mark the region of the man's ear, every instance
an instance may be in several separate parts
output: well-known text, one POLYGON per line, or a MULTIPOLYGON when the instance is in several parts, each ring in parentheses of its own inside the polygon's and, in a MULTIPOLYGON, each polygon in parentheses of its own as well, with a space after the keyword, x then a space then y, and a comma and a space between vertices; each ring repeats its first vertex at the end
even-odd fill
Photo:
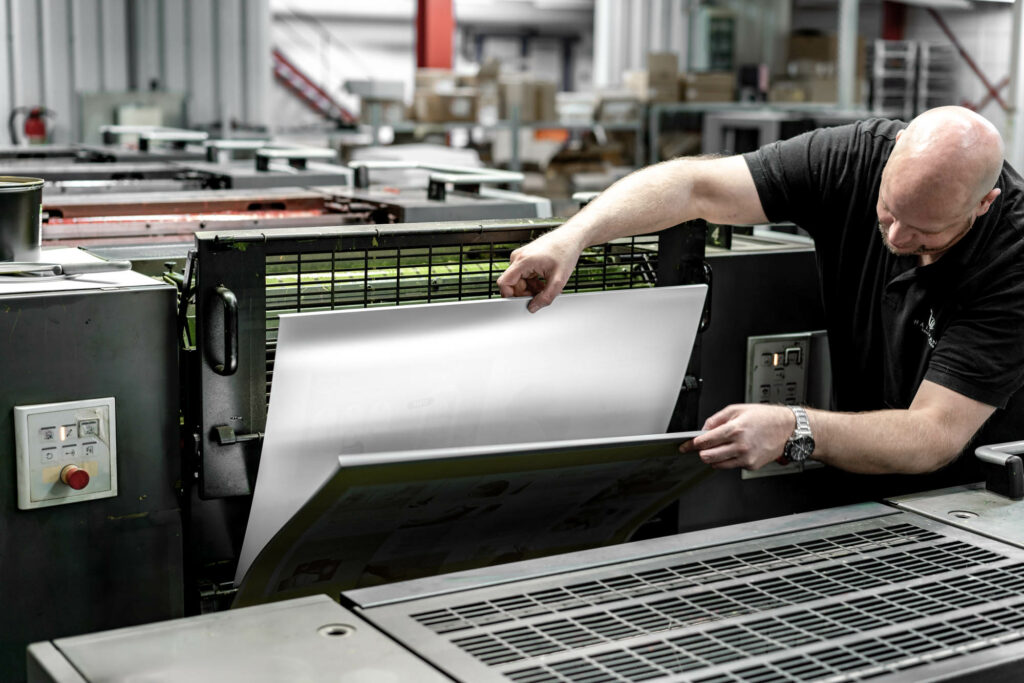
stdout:
POLYGON ((979 204, 979 209, 976 215, 979 216, 984 215, 989 209, 994 200, 1001 194, 1001 190, 998 188, 994 188, 984 196, 979 204))

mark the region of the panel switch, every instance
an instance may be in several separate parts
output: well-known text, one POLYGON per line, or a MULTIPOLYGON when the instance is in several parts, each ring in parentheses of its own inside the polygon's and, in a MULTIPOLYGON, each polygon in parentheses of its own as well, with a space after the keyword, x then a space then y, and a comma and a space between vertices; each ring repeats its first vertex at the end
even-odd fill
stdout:
POLYGON ((790 347, 785 349, 785 365, 800 365, 803 361, 801 347, 797 346, 795 347, 790 347))
POLYGON ((65 484, 75 490, 80 490, 85 488, 89 484, 90 477, 87 471, 72 464, 68 464, 62 469, 60 475, 60 480, 65 484))
POLYGON ((18 506, 22 510, 79 502, 117 495, 116 426, 114 397, 14 407, 18 506))

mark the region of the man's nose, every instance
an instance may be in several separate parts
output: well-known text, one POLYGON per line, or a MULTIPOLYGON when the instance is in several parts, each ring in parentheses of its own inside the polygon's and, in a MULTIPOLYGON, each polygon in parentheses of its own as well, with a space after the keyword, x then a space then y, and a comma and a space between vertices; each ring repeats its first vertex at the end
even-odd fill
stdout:
POLYGON ((890 243, 896 247, 904 247, 909 245, 912 240, 912 234, 901 225, 899 221, 895 221, 887 228, 887 236, 890 243))

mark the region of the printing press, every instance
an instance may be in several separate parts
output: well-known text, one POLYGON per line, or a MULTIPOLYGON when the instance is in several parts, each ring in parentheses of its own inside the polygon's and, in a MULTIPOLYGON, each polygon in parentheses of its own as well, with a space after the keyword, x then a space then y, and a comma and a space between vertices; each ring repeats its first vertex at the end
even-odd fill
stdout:
POLYGON ((227 673, 243 679, 485 681, 1015 681, 1024 665, 1023 538, 1019 522, 1024 491, 1019 454, 1024 442, 978 448, 978 456, 993 466, 989 488, 982 484, 830 509, 419 579, 304 597, 142 627, 36 643, 29 648, 29 680, 46 682, 132 680, 136 677, 213 682, 227 673))
MULTIPOLYGON (((426 172, 398 186, 388 179, 370 184, 365 167, 361 167, 363 180, 356 188, 346 182, 356 173, 348 167, 332 166, 345 174, 336 178, 296 175, 271 169, 273 187, 240 189, 194 189, 192 181, 167 180, 181 185, 163 191, 143 192, 137 184, 128 192, 121 192, 121 181, 112 181, 105 193, 52 193, 44 189, 42 242, 46 246, 82 245, 110 258, 131 260, 138 271, 159 277, 170 261, 181 271, 195 232, 209 231, 420 222, 497 218, 543 218, 551 216, 551 204, 547 199, 493 186, 518 184, 521 174, 465 167, 438 167, 415 165, 426 172), (292 186, 283 183, 311 182, 320 180, 347 183, 292 186)), ((212 162, 202 167, 209 177, 255 164, 254 160, 212 162)), ((214 153, 229 141, 212 141, 214 153)), ((261 144, 248 146, 254 151, 266 152, 261 144)), ((194 164, 189 176, 200 172, 194 164)), ((300 149, 288 153, 305 154, 300 149)))
MULTIPOLYGON (((155 255, 154 278, 121 269, 132 265, 115 253, 104 259, 82 249, 68 248, 88 239, 83 231, 39 250, 50 227, 38 218, 48 199, 42 182, 7 177, 3 183, 3 239, 0 243, 0 314, 7 343, 0 354, 5 366, 0 455, 11 473, 3 495, 4 551, 0 562, 8 591, 0 659, 4 679, 21 680, 24 676, 24 646, 33 639, 166 619, 187 614, 185 606, 198 603, 198 584, 183 556, 185 540, 201 522, 182 514, 181 500, 186 490, 179 454, 179 371, 176 290, 161 278, 168 260, 184 262, 198 217, 181 217, 184 209, 221 217, 243 207, 245 227, 274 227, 273 211, 283 214, 279 225, 314 225, 316 220, 303 213, 330 214, 332 223, 359 222, 377 210, 386 221, 405 210, 400 199, 385 205, 361 203, 337 192, 299 189, 260 192, 255 207, 251 190, 163 193, 140 205, 144 194, 58 195, 66 215, 101 218, 89 227, 119 237, 105 222, 107 214, 158 212, 171 226, 172 242, 140 246, 149 236, 112 248, 133 259, 160 246, 172 248, 155 255), (82 591, 71 607, 51 597, 54 585, 82 591), (37 410, 53 419, 30 417, 17 429, 15 405, 37 410), (31 441, 31 433, 48 435, 47 442, 31 441), (18 468, 25 470, 25 482, 15 475, 18 468), (79 432, 82 423, 91 431, 83 437, 79 432), (61 467, 43 462, 47 455, 61 467), (19 465, 19 453, 30 459, 19 465), (19 428, 27 440, 16 439, 19 428)), ((481 202, 501 212, 535 215, 539 207, 534 198, 506 199, 481 202)), ((468 211, 475 200, 452 191, 446 201, 420 202, 426 211, 468 211)), ((195 533, 216 537, 222 531, 215 526, 195 533)), ((117 164, 79 164, 107 168, 117 164)))
MULTIPOLYGON (((32 514, 51 514, 48 528, 62 529, 53 537, 53 552, 87 560, 70 577, 55 576, 50 565, 27 567, 20 559, 4 563, 24 597, 44 592, 53 581, 87 585, 89 576, 107 575, 98 547, 145 538, 144 545, 179 548, 180 560, 163 554, 158 568, 142 572, 162 578, 132 584, 143 596, 100 593, 82 608, 93 616, 65 618, 61 631, 40 620, 30 630, 19 624, 20 649, 30 641, 50 641, 30 653, 29 672, 39 680, 101 680, 133 672, 144 661, 166 674, 197 676, 205 671, 239 670, 231 652, 265 653, 269 660, 294 648, 312 658, 308 674, 318 671, 322 655, 332 671, 339 666, 356 673, 368 652, 381 653, 365 664, 372 669, 387 655, 387 670, 374 671, 426 680, 484 680, 500 676, 511 680, 814 680, 846 673, 849 680, 873 673, 894 679, 905 669, 929 667, 951 680, 964 675, 965 668, 994 665, 971 652, 996 650, 1009 663, 1020 657, 1012 647, 1012 628, 1021 628, 985 606, 983 625, 951 627, 952 636, 936 636, 932 625, 916 622, 932 650, 895 626, 904 622, 891 619, 879 634, 901 637, 897 655, 875 655, 876 634, 862 642, 851 636, 849 664, 821 663, 822 639, 770 637, 766 644, 751 636, 747 623, 763 618, 783 630, 804 623, 804 611, 768 615, 756 611, 842 597, 838 586, 795 600, 787 591, 800 592, 780 566, 809 567, 830 578, 851 555, 865 562, 845 588, 879 584, 893 565, 904 571, 910 559, 889 560, 888 548, 906 546, 907 555, 934 553, 943 557, 914 577, 941 578, 934 586, 923 578, 889 582, 895 592, 927 585, 928 596, 949 589, 942 581, 961 581, 952 571, 996 563, 976 571, 987 589, 1012 575, 1016 551, 882 506, 828 509, 846 503, 883 500, 877 492, 845 486, 841 475, 823 470, 792 471, 787 476, 742 478, 739 472, 707 474, 672 506, 653 512, 631 538, 665 537, 509 565, 503 589, 492 585, 497 567, 393 583, 394 592, 352 586, 342 596, 343 608, 317 598, 225 611, 239 597, 232 578, 251 504, 273 375, 280 315, 495 298, 494 280, 505 267, 510 251, 558 224, 542 219, 454 221, 442 216, 434 224, 318 225, 309 216, 294 216, 296 227, 279 230, 248 216, 231 232, 199 231, 183 273, 167 275, 178 287, 177 304, 171 288, 152 281, 146 286, 163 298, 147 307, 165 320, 177 318, 173 334, 181 342, 178 370, 131 388, 99 386, 80 398, 49 367, 25 368, 24 387, 11 395, 8 417, 14 406, 69 402, 108 394, 116 398, 119 472, 135 478, 123 447, 158 430, 164 435, 178 423, 173 409, 158 406, 162 427, 144 427, 144 421, 122 417, 122 406, 148 403, 138 392, 177 395, 180 380, 184 438, 180 470, 171 441, 141 458, 158 458, 147 467, 160 479, 124 499, 122 492, 139 483, 124 482, 116 496, 41 512, 13 510, 13 497, 7 498, 15 521, 32 514), (711 575, 684 583, 695 597, 689 622, 670 606, 662 615, 627 601, 648 603, 670 600, 657 587, 623 589, 612 597, 587 598, 593 583, 615 591, 624 579, 613 572, 615 562, 631 569, 646 561, 644 576, 665 572, 654 559, 683 554, 711 575), (441 604, 463 619, 485 601, 511 605, 523 598, 532 608, 482 617, 483 634, 474 631, 464 639, 415 615, 441 610, 441 604), (119 633, 140 657, 118 658, 98 646, 96 638, 76 635, 115 627, 164 622, 119 633), (717 570, 779 539, 777 558, 742 571, 757 579, 722 578, 717 570), (586 586, 564 605, 552 609, 582 618, 579 624, 551 622, 535 596, 586 586), (143 654, 167 648, 168 632, 195 647, 192 670, 180 661, 143 654), (790 548, 840 539, 835 553, 812 551, 803 560, 790 548), (84 535, 74 536, 80 507, 91 506, 97 515, 84 535), (414 620, 381 616, 378 607, 407 603, 414 620), (778 580, 779 594, 760 596, 760 581, 778 580), (450 580, 464 584, 465 594, 438 587, 450 580), (614 623, 620 634, 595 630, 593 624, 614 623), (958 549, 949 560, 944 546, 958 542, 972 547, 958 549), (140 521, 130 530, 124 520, 164 520, 170 527, 140 521), (586 658, 571 653, 570 643, 588 646, 586 658), (324 651, 323 642, 343 644, 344 664, 337 649, 324 651), (188 634, 197 628, 217 638, 197 640, 188 634), (125 605, 148 604, 154 611, 141 614, 125 605), (63 539, 76 538, 86 549, 75 551, 63 539), (890 538, 890 527, 918 529, 890 538), (793 512, 798 518, 760 521, 793 512), (181 622, 164 620, 182 616, 204 614, 181 622), (715 591, 693 588, 715 582, 715 591), (756 663, 736 654, 756 654, 756 663), (527 621, 508 628, 507 620, 527 621), (281 633, 297 633, 295 638, 280 638, 281 633)), ((587 250, 566 292, 613 291, 707 281, 714 272, 712 302, 682 384, 669 431, 697 428, 720 400, 746 401, 736 347, 750 338, 820 328, 820 310, 812 293, 814 291, 813 250, 805 244, 773 237, 735 236, 729 249, 706 247, 710 228, 700 223, 587 250), (752 291, 742 273, 764 273, 764 281, 752 291), (793 305, 779 309, 779 296, 788 296, 793 305)), ((86 200, 68 194, 49 204, 67 215, 135 216, 140 208, 160 217, 186 212, 190 206, 231 212, 247 201, 246 209, 280 211, 278 200, 286 202, 284 211, 316 211, 345 201, 358 220, 400 220, 401 202, 370 204, 395 193, 385 189, 349 189, 330 196, 323 188, 250 192, 227 190, 86 200)), ((21 333, 46 340, 54 355, 77 368, 84 358, 72 349, 93 348, 85 358, 105 378, 137 376, 125 372, 124 356, 99 351, 106 342, 82 342, 95 332, 101 341, 130 319, 164 340, 158 344, 127 334, 124 342, 162 349, 172 334, 165 324, 118 306, 109 324, 85 311, 72 317, 72 335, 56 334, 56 325, 68 323, 45 315, 20 318, 21 333)), ((6 309, 43 312, 36 295, 0 291, 6 309)), ((878 588, 871 595, 848 596, 859 618, 864 600, 896 597, 878 588)), ((960 624, 956 610, 921 612, 934 620, 960 624)), ((445 200, 463 195, 455 183, 445 183, 445 200)), ((63 294, 59 287, 46 291, 48 310, 63 294)), ((855 621, 826 633, 846 638, 855 621)), ((97 298, 116 296, 97 279, 97 298)), ((821 368, 802 378, 809 393, 821 368)), ((33 539, 39 534, 37 519, 24 531, 33 539)), ((437 207, 427 188, 421 206, 437 207)), ((814 398, 827 406, 827 387, 814 398)), ((1015 605, 1010 595, 995 607, 1015 605)), ((792 348, 794 339, 782 339, 783 348, 792 348)), ((95 259, 78 251, 75 259, 95 259)), ((153 366, 140 359, 132 367, 153 366)))

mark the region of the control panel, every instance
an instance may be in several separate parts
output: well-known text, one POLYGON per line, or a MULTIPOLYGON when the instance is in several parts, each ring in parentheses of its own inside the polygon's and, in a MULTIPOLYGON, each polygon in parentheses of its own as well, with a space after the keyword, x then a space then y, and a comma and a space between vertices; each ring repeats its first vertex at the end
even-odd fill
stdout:
MULTIPOLYGON (((827 338, 824 332, 816 331, 787 334, 752 336, 747 339, 747 371, 746 402, 807 406, 828 409, 830 400, 830 375, 828 363, 827 338)), ((818 461, 809 460, 799 465, 781 465, 772 463, 757 470, 744 470, 741 475, 744 479, 792 473, 823 466, 818 461)))
POLYGON ((14 407, 14 418, 18 488, 18 507, 22 510, 117 496, 115 403, 113 397, 14 407))
POLYGON ((793 405, 802 405, 806 402, 807 372, 809 360, 809 339, 792 336, 773 337, 753 337, 748 340, 748 383, 746 401, 754 403, 767 403, 793 405))

